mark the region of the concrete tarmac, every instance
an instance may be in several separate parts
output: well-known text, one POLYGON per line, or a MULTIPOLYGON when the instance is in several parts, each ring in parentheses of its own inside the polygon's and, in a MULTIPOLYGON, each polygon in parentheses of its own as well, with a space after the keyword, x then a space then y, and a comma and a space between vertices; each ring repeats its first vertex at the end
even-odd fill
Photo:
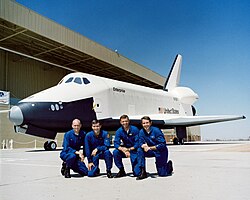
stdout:
MULTIPOLYGON (((4 150, 0 151, 1 156, 0 181, 0 200, 11 200, 16 199, 21 200, 34 199, 39 200, 58 199, 62 200, 70 199, 75 200, 94 199, 98 200, 149 199, 160 199, 191 200, 198 199, 209 200, 222 199, 233 200, 237 199, 244 200, 250 199, 250 142, 236 142, 234 143, 219 143, 201 144, 195 143, 187 145, 177 146, 169 145, 169 158, 174 162, 174 175, 166 177, 157 177, 155 167, 154 158, 147 158, 147 170, 149 174, 149 178, 139 181, 135 180, 131 173, 131 169, 129 159, 124 159, 125 168, 129 176, 117 179, 107 179, 105 172, 105 166, 104 161, 100 161, 101 175, 93 178, 84 177, 80 177, 71 171, 72 179, 66 179, 60 174, 61 162, 59 156, 60 150, 51 152, 40 150, 26 149, 4 150)), ((112 171, 114 174, 119 171, 114 164, 112 171)))

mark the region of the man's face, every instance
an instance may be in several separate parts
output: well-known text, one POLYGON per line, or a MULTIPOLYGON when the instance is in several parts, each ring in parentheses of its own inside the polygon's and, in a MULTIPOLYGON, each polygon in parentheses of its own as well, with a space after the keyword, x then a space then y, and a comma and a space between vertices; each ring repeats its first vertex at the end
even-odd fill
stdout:
POLYGON ((81 124, 80 121, 76 120, 75 119, 72 123, 72 128, 73 128, 75 133, 79 133, 81 128, 81 124))
POLYGON ((142 121, 142 125, 144 129, 148 132, 150 131, 150 127, 152 124, 153 123, 148 120, 144 119, 142 121))
POLYGON ((127 129, 129 128, 129 119, 127 118, 123 118, 120 120, 120 124, 124 127, 122 128, 127 129))
POLYGON ((94 124, 92 124, 92 129, 96 135, 99 135, 101 127, 102 126, 98 123, 94 124))

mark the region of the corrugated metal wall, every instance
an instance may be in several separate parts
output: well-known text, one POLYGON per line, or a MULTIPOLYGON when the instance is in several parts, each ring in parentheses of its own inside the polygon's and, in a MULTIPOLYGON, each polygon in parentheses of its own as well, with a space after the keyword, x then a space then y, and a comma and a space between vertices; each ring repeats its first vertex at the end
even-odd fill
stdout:
POLYGON ((24 57, 0 50, 0 73, 1 71, 0 80, 1 78, 0 85, 0 89, 10 91, 11 93, 11 97, 19 98, 21 99, 42 90, 57 84, 61 79, 64 76, 68 73, 66 70, 51 66, 47 64, 37 61, 25 58, 24 57))
MULTIPOLYGON (((67 71, 62 69, 58 68, 33 60, 24 58, 24 57, 0 50, 0 90, 10 91, 12 98, 22 99, 28 96, 44 89, 52 86, 57 84, 61 79, 61 78, 67 74, 67 71)), ((7 113, 0 113, 0 143, 13 141, 14 148, 30 148, 39 147, 43 147, 43 143, 47 140, 40 138, 23 134, 14 133, 13 125, 8 119, 7 113), (35 139, 37 143, 35 145, 35 139)), ((63 134, 58 134, 56 139, 58 140, 58 145, 61 146, 62 142, 63 134)), ((4 110, 9 108, 9 106, 0 106, 0 110, 4 110)), ((0 148, 2 148, 2 144, 0 148)))
POLYGON ((0 90, 3 89, 1 90, 6 90, 5 85, 5 78, 6 74, 5 69, 6 64, 4 63, 6 62, 5 57, 5 52, 0 50, 0 90))

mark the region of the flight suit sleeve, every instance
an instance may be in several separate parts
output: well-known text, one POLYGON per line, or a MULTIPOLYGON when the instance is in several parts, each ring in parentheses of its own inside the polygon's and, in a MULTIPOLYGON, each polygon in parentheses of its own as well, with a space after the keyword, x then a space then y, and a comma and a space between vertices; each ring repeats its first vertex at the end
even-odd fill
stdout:
POLYGON ((85 147, 85 143, 86 133, 87 132, 83 131, 83 138, 82 145, 83 149, 82 147, 83 153, 83 155, 86 157, 85 147))
POLYGON ((76 151, 76 150, 70 147, 70 137, 68 133, 65 133, 63 143, 63 151, 65 151, 67 153, 75 153, 76 151))
POLYGON ((91 154, 90 143, 89 139, 89 135, 87 134, 85 137, 85 153, 89 163, 92 162, 93 162, 91 154))
POLYGON ((110 138, 108 132, 104 131, 103 130, 102 136, 104 140, 104 145, 100 146, 97 147, 98 152, 99 151, 103 151, 107 150, 110 146, 110 138))
POLYGON ((136 149, 138 149, 140 147, 139 142, 139 131, 136 127, 133 131, 135 132, 135 142, 133 147, 136 149))
POLYGON ((114 142, 114 146, 117 150, 118 149, 121 143, 120 138, 120 132, 121 131, 117 130, 115 136, 114 142))
POLYGON ((144 135, 143 130, 142 128, 139 132, 139 135, 138 142, 140 148, 143 144, 147 143, 146 142, 143 136, 144 135))
POLYGON ((155 145, 157 149, 158 150, 160 151, 165 149, 166 147, 166 139, 165 141, 164 135, 161 130, 157 128, 156 130, 155 128, 156 134, 155 132, 156 137, 157 145, 155 145))

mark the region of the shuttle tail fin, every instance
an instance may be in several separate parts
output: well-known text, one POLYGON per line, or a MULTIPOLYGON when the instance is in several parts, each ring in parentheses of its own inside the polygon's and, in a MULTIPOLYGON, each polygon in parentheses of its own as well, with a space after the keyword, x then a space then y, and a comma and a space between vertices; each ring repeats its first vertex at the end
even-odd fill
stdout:
POLYGON ((166 79, 165 83, 163 87, 163 90, 167 91, 171 90, 176 87, 178 86, 180 80, 180 76, 182 60, 182 56, 178 54, 175 59, 172 66, 167 78, 166 79))

